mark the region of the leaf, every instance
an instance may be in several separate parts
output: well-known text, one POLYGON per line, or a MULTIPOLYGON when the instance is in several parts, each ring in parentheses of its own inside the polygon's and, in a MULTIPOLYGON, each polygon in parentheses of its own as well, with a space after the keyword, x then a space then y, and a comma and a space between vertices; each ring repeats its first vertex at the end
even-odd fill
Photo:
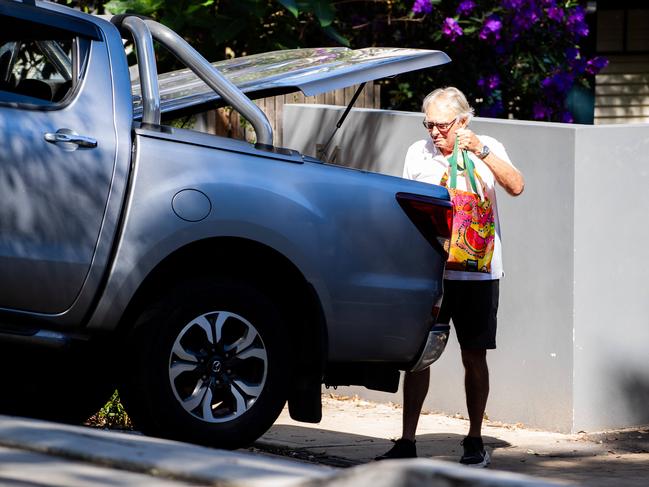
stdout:
POLYGON ((312 0, 308 3, 310 3, 314 13, 318 19, 320 24, 322 28, 329 26, 333 22, 335 15, 335 11, 333 5, 329 1, 325 0, 312 0))
POLYGON ((277 0, 280 4, 286 8, 293 16, 297 18, 299 13, 299 11, 296 3, 295 0, 277 0))
POLYGON ((350 43, 348 39, 343 36, 335 29, 330 25, 323 28, 323 31, 332 39, 337 42, 346 47, 350 47, 350 43))
POLYGON ((245 21, 241 19, 235 19, 224 17, 219 18, 219 22, 214 22, 213 27, 210 32, 212 40, 215 44, 219 44, 223 42, 230 41, 236 37, 241 32, 245 29, 247 25, 245 21))
POLYGON ((132 12, 147 16, 151 16, 163 7, 164 0, 112 0, 103 6, 107 12, 114 14, 132 12))
MULTIPOLYGON (((214 0, 206 0, 202 2, 193 3, 185 9, 179 8, 179 15, 186 17, 193 15, 197 12, 206 7, 210 7, 214 2, 214 0)), ((181 7, 178 4, 174 4, 175 7, 181 7)))

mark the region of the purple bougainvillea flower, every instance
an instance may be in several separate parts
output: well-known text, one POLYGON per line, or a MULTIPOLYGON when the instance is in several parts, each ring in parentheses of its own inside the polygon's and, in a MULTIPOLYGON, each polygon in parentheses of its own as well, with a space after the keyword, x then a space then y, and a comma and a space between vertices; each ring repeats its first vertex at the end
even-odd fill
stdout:
POLYGON ((525 1, 526 0, 502 0, 502 5, 505 9, 514 10, 519 10, 524 5, 525 1))
POLYGON ((539 102, 535 102, 533 106, 533 118, 536 120, 544 120, 549 117, 551 113, 550 109, 539 102))
POLYGON ((449 17, 444 20, 442 27, 442 31, 443 35, 449 37, 452 42, 459 36, 463 35, 463 31, 456 20, 450 17, 449 17))
POLYGON ((585 19, 585 10, 580 6, 575 6, 570 12, 568 20, 570 21, 568 22, 584 21, 585 19))
POLYGON ((575 35, 577 37, 585 37, 588 35, 589 31, 588 27, 585 21, 585 10, 581 6, 577 6, 570 10, 567 18, 566 23, 570 29, 575 35))
POLYGON ((547 9, 547 14, 550 19, 553 20, 557 22, 563 22, 564 12, 562 8, 555 7, 551 7, 547 9))
POLYGON ((458 6, 456 11, 457 15, 469 15, 475 8, 476 7, 476 3, 472 0, 462 0, 458 6))
POLYGON ((587 61, 585 70, 592 75, 596 75, 604 68, 609 64, 609 61, 603 57, 597 56, 587 61))
POLYGON ((500 86, 501 80, 498 74, 492 74, 485 78, 482 77, 477 80, 477 86, 486 92, 485 87, 489 90, 494 90, 500 86))
POLYGON ((574 28, 574 32, 580 37, 584 37, 588 36, 589 32, 588 26, 585 22, 581 22, 581 23, 576 24, 574 28))
POLYGON ((572 123, 574 122, 574 118, 571 112, 566 110, 566 111, 563 112, 561 116, 561 121, 564 123, 572 123))
POLYGON ((585 70, 586 72, 587 67, 587 63, 584 58, 579 57, 568 61, 568 65, 573 73, 578 74, 583 74, 585 70))
POLYGON ((547 92, 552 92, 566 94, 572 86, 574 82, 574 74, 567 72, 557 72, 553 74, 553 75, 542 80, 541 85, 547 92))
POLYGON ((542 0, 542 3, 543 7, 549 8, 556 7, 556 0, 542 0))
POLYGON ((577 59, 580 53, 578 48, 572 47, 568 47, 566 50, 566 57, 568 60, 572 60, 577 59))
POLYGON ((522 15, 526 18, 528 19, 528 24, 530 27, 540 19, 540 13, 536 8, 532 7, 527 9, 523 10, 522 15))
POLYGON ((430 0, 415 0, 412 8, 412 12, 416 14, 428 14, 432 12, 432 4, 430 0))
POLYGON ((487 86, 488 84, 489 89, 493 90, 497 88, 500 84, 501 80, 498 74, 494 74, 489 76, 487 82, 488 80, 487 86))
POLYGON ((574 76, 569 73, 557 73, 554 77, 554 83, 558 90, 566 94, 572 86, 574 82, 574 76))
POLYGON ((483 40, 491 40, 496 41, 500 39, 500 31, 502 27, 502 23, 499 18, 495 15, 490 15, 485 21, 479 34, 479 38, 483 40))
POLYGON ((515 36, 520 33, 530 29, 535 23, 539 21, 542 15, 542 10, 536 2, 535 0, 528 0, 525 4, 514 10, 514 12, 511 18, 512 31, 515 36))

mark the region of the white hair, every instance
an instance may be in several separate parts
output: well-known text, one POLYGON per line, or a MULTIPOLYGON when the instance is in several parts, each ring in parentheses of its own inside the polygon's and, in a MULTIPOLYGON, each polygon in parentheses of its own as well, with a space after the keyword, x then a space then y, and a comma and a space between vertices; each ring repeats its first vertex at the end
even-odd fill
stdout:
POLYGON ((458 89, 454 87, 447 87, 434 90, 425 97, 422 104, 422 112, 425 113, 429 105, 433 104, 446 107, 450 109, 456 117, 458 116, 470 121, 474 114, 474 110, 469 104, 464 94, 458 89))

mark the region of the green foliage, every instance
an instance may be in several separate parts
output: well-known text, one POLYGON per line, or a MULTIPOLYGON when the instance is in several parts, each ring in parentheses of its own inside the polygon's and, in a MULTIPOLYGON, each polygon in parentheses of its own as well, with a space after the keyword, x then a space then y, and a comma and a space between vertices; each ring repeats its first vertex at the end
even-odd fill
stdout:
POLYGON ((572 89, 591 85, 594 74, 607 64, 605 59, 587 57, 590 44, 584 1, 575 0, 353 0, 338 4, 336 25, 350 40, 353 47, 378 46, 394 46, 443 50, 450 56, 453 62, 442 67, 401 76, 396 80, 386 80, 382 91, 386 108, 418 110, 424 96, 437 87, 453 85, 461 89, 480 115, 491 117, 571 121, 573 115, 566 109, 566 98, 572 89), (402 88, 404 84, 410 85, 408 91, 402 88))
MULTIPOLYGON (((136 13, 153 18, 180 33, 202 54, 211 61, 261 52, 310 46, 346 44, 347 40, 340 34, 332 24, 335 17, 333 2, 329 0, 111 0, 103 6, 107 14, 136 13)), ((174 67, 173 57, 163 54, 158 60, 163 70, 174 67)))
MULTIPOLYGON (((423 97, 435 87, 453 85, 463 90, 480 115, 487 116, 570 121, 572 116, 565 106, 566 95, 574 88, 589 87, 594 74, 607 63, 601 58, 588 59, 588 29, 582 0, 111 0, 104 4, 95 0, 57 0, 90 11, 113 14, 131 12, 150 16, 180 33, 210 61, 281 49, 341 45, 357 48, 375 46, 437 49, 445 51, 454 61, 448 65, 382 81, 382 106, 395 109, 418 110, 423 97)), ((162 52, 158 57, 159 68, 164 71, 177 67, 175 58, 162 52)))
POLYGON ((397 86, 387 85, 389 97, 389 101, 391 105, 396 106, 410 103, 410 101, 414 99, 415 93, 412 91, 410 83, 406 82, 395 83, 397 86))
POLYGON ((278 0, 278 2, 282 5, 297 18, 299 14, 299 9, 298 11, 297 3, 293 0, 278 0))
POLYGON ((103 4, 106 2, 102 0, 59 0, 55 3, 60 3, 80 10, 87 13, 104 14, 103 4))
POLYGON ((118 391, 116 390, 108 401, 94 416, 89 419, 88 423, 93 426, 114 429, 132 429, 131 421, 122 404, 119 397, 118 391))

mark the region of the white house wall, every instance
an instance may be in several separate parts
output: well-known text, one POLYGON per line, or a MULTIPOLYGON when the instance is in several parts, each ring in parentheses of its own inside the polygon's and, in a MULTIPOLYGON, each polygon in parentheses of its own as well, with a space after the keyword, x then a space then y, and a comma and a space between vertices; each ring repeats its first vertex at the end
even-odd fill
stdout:
MULTIPOLYGON (((492 376, 492 390, 486 414, 492 419, 561 431, 601 430, 649 423, 649 281, 649 264, 644 254, 649 238, 649 124, 592 126, 483 119, 475 119, 472 125, 476 132, 492 135, 504 143, 511 158, 526 176, 526 190, 518 199, 499 193, 506 277, 502 280, 499 320, 498 350, 488 353, 492 376)), ((400 176, 407 146, 426 134, 421 124, 422 114, 354 109, 332 143, 331 149, 338 147, 337 162, 348 166, 400 176)), ((326 141, 343 108, 312 105, 286 105, 284 117, 284 146, 314 155, 315 144, 326 141)), ((454 336, 442 358, 432 367, 431 391, 424 407, 430 410, 466 414, 459 350, 454 336)), ((400 402, 400 395, 378 393, 359 388, 342 388, 339 392, 358 394, 369 399, 400 402)))

